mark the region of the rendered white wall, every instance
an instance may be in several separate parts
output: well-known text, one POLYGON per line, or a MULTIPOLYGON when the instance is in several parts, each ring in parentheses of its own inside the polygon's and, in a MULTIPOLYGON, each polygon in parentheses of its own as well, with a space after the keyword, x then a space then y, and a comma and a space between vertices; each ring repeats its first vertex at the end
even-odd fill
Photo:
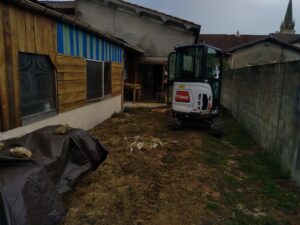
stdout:
POLYGON ((63 113, 57 115, 28 125, 4 132, 0 132, 0 141, 3 140, 20 136, 22 136, 33 131, 49 125, 69 124, 71 127, 84 129, 86 130, 90 129, 99 124, 113 115, 113 113, 121 111, 121 95, 116 97, 110 98, 102 101, 91 104, 87 106, 70 111, 63 113))
POLYGON ((145 50, 145 55, 149 57, 166 57, 173 51, 175 46, 191 44, 194 42, 195 37, 193 32, 166 25, 150 19, 146 17, 139 16, 135 13, 130 12, 114 8, 103 3, 103 1, 91 0, 77 0, 76 2, 79 19, 104 32, 107 32, 117 37, 123 38, 130 43, 140 47, 145 50))

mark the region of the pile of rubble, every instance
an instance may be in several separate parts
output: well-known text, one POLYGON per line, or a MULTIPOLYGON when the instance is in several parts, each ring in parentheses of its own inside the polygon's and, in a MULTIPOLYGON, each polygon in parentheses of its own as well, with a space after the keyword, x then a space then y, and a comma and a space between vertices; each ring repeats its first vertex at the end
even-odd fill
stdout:
POLYGON ((159 148, 164 146, 164 144, 161 140, 161 139, 150 136, 148 137, 136 136, 134 137, 124 137, 124 141, 129 144, 128 145, 127 148, 132 152, 136 151, 136 150, 140 151, 141 150, 148 150, 159 149, 159 148))

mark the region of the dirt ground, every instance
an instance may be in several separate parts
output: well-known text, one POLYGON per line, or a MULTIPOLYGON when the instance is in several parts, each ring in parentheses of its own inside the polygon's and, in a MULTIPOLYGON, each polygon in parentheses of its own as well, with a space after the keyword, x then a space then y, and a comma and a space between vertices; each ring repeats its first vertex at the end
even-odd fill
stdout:
POLYGON ((107 160, 95 171, 90 173, 80 180, 75 189, 65 197, 69 211, 63 224, 68 225, 202 225, 248 225, 252 224, 275 225, 280 224, 285 225, 300 224, 299 204, 300 192, 292 182, 288 181, 289 174, 282 172, 276 159, 268 154, 263 152, 247 134, 228 114, 224 113, 222 117, 225 124, 225 135, 221 138, 215 138, 205 130, 187 129, 172 132, 168 128, 168 113, 164 110, 132 109, 116 116, 91 130, 90 133, 100 140, 107 148, 109 152, 107 160))

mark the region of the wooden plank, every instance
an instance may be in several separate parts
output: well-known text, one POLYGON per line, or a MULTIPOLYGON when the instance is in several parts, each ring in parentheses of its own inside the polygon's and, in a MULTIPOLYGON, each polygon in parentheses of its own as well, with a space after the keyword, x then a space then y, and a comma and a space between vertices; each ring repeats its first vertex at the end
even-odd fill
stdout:
POLYGON ((119 79, 117 80, 115 80, 110 83, 113 85, 119 85, 123 82, 119 79))
POLYGON ((111 73, 112 77, 113 78, 121 78, 122 76, 122 71, 114 71, 111 73))
POLYGON ((70 80, 85 80, 87 79, 87 75, 86 72, 63 72, 61 78, 61 80, 67 81, 70 80))
POLYGON ((119 76, 113 75, 115 76, 111 76, 112 80, 113 81, 117 81, 122 80, 122 79, 120 75, 119 76))
POLYGON ((117 96, 122 95, 122 91, 121 90, 117 90, 117 91, 112 92, 112 96, 117 96))
POLYGON ((26 11, 25 14, 26 33, 27 49, 27 51, 30 53, 36 53, 35 43, 34 26, 34 17, 32 13, 28 11, 26 11))
POLYGON ((122 80, 123 68, 123 64, 117 63, 111 63, 111 69, 112 91, 112 95, 114 96, 121 95, 122 93, 122 80))
POLYGON ((119 78, 115 79, 117 78, 112 78, 111 83, 114 84, 119 84, 123 81, 119 78))
POLYGON ((121 86, 113 86, 112 88, 113 92, 117 92, 121 90, 122 89, 121 86))
POLYGON ((1 2, 0 5, 0 103, 1 107, 0 110, 1 126, 1 130, 8 130, 10 126, 9 109, 9 102, 7 85, 6 68, 5 49, 4 40, 3 19, 3 6, 1 2))
POLYGON ((15 64, 14 66, 15 61, 14 56, 14 49, 15 47, 13 43, 16 38, 17 38, 17 34, 15 34, 11 31, 14 29, 12 23, 11 24, 12 12, 13 10, 11 6, 8 6, 3 8, 3 15, 4 37, 5 52, 6 64, 6 76, 8 88, 9 107, 10 119, 10 127, 8 128, 13 128, 17 127, 16 114, 15 101, 16 97, 15 95, 14 78, 15 64))
POLYGON ((58 55, 56 57, 56 63, 57 71, 60 72, 85 72, 86 74, 86 60, 79 58, 66 56, 58 55))
POLYGON ((13 114, 16 123, 16 127, 21 126, 21 120, 20 101, 20 86, 19 82, 20 78, 19 73, 19 46, 18 29, 18 25, 17 25, 19 22, 16 13, 17 8, 15 7, 11 7, 10 10, 11 31, 12 33, 12 44, 13 64, 13 68, 14 98, 15 110, 15 114, 13 114))
POLYGON ((84 92, 78 92, 66 94, 62 94, 58 96, 59 98, 59 103, 60 105, 64 105, 69 103, 81 101, 86 101, 86 91, 82 91, 84 92))
POLYGON ((86 91, 87 88, 87 84, 86 80, 76 80, 74 81, 59 81, 58 84, 58 95, 66 94, 68 93, 81 92, 86 91))
POLYGON ((112 69, 115 73, 120 74, 118 73, 122 72, 122 68, 116 67, 112 67, 112 69))
POLYGON ((55 66, 56 68, 56 60, 57 50, 57 46, 56 41, 57 43, 56 36, 57 38, 56 34, 57 36, 56 22, 52 21, 51 20, 50 27, 50 37, 51 41, 50 44, 51 42, 50 49, 50 57, 52 62, 55 66))
POLYGON ((47 29, 47 24, 44 24, 43 19, 43 17, 38 15, 33 15, 34 24, 34 28, 33 32, 34 32, 35 43, 36 53, 41 54, 43 54, 48 53, 46 49, 48 45, 48 42, 44 42, 45 38, 45 31, 43 30, 47 29))
POLYGON ((48 55, 50 55, 52 46, 53 46, 53 37, 51 33, 51 21, 47 18, 43 16, 39 16, 39 23, 41 27, 42 25, 42 30, 43 34, 42 36, 43 48, 43 52, 48 55))
POLYGON ((82 107, 86 105, 86 101, 76 101, 78 102, 74 102, 67 104, 61 105, 59 109, 59 112, 64 112, 76 109, 82 107))
POLYGON ((83 59, 75 57, 64 56, 62 55, 56 55, 56 64, 59 75, 60 80, 58 83, 59 107, 59 111, 62 112, 75 109, 84 106, 86 103, 87 81, 86 61, 83 59))
POLYGON ((16 25, 17 27, 18 41, 19 51, 23 52, 27 52, 28 51, 27 44, 26 26, 25 15, 25 11, 20 9, 15 9, 15 14, 17 22, 18 21, 16 25))

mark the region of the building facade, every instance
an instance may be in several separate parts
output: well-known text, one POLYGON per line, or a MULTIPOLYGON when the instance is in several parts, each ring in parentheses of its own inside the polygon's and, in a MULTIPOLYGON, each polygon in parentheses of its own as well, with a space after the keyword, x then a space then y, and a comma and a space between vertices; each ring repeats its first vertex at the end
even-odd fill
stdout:
POLYGON ((227 68, 234 69, 247 67, 267 64, 284 62, 300 60, 300 48, 293 45, 288 44, 277 39, 269 35, 268 37, 256 40, 234 48, 228 49, 227 56, 225 60, 227 68))
MULTIPOLYGON (((166 94, 166 85, 165 85, 167 65, 167 60, 169 53, 173 51, 175 46, 182 45, 191 44, 197 41, 200 30, 200 25, 169 15, 147 8, 119 0, 75 0, 75 17, 101 30, 122 38, 130 43, 139 47, 144 50, 144 54, 138 55, 127 55, 125 60, 129 63, 125 68, 126 72, 125 81, 125 99, 130 100, 135 96, 143 101, 164 101, 166 94)), ((58 2, 54 3, 45 1, 44 3, 59 10, 66 9, 69 7, 67 2, 58 2), (61 5, 59 8, 57 4, 61 5)))
POLYGON ((44 126, 58 124, 68 124, 74 127, 88 129, 108 118, 114 113, 121 111, 122 91, 122 77, 124 65, 124 55, 128 52, 139 52, 140 50, 120 39, 102 32, 89 26, 81 21, 76 21, 71 17, 27 0, 19 1, 5 1, 0 3, 0 101, 1 105, 0 114, 0 140, 22 135, 44 126))

